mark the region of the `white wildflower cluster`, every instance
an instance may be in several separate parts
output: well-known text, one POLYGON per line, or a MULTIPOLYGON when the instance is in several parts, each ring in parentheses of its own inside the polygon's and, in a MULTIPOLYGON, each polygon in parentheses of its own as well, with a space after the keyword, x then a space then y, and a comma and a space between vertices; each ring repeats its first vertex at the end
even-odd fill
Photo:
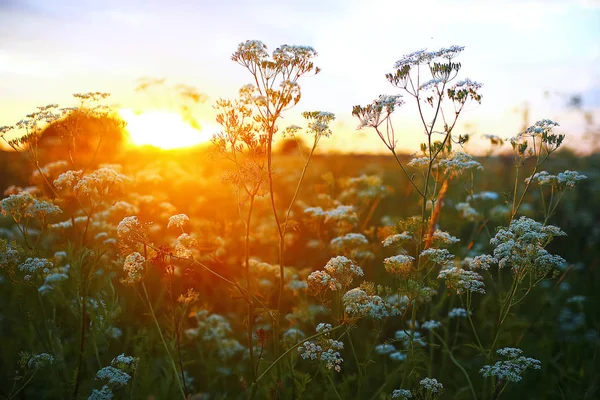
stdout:
POLYGON ((94 389, 88 399, 89 400, 97 400, 112 399, 114 395, 113 390, 126 386, 131 379, 137 367, 139 359, 122 354, 112 359, 111 365, 101 368, 96 374, 96 379, 106 382, 100 390, 94 389))
POLYGON ((444 80, 439 78, 433 78, 428 81, 422 84, 419 88, 419 90, 426 91, 432 90, 436 88, 441 82, 442 84, 444 80))
POLYGON ((182 228, 185 223, 189 221, 189 217, 185 214, 176 214, 178 215, 174 215, 169 218, 167 228, 169 229, 172 227, 178 228, 182 228))
POLYGON ((495 201, 499 199, 499 197, 498 193, 489 191, 481 191, 483 192, 476 193, 472 195, 467 196, 467 201, 495 201))
POLYGON ((390 235, 382 242, 383 246, 383 247, 400 246, 402 242, 413 240, 413 236, 408 233, 409 232, 404 231, 403 233, 390 235))
POLYGON ((425 257, 431 261, 437 264, 444 266, 449 266, 454 264, 454 256, 446 249, 429 248, 424 250, 420 253, 420 257, 425 257))
POLYGON ((495 248, 493 254, 498 263, 499 268, 511 268, 514 274, 520 278, 527 273, 531 273, 536 280, 542 278, 550 272, 560 269, 566 262, 562 257, 550 254, 545 248, 554 236, 566 236, 564 232, 557 227, 550 225, 544 225, 526 217, 522 217, 512 222, 508 228, 499 229, 496 235, 489 241, 495 248))
POLYGON ((346 254, 353 251, 354 249, 368 245, 368 241, 364 235, 357 233, 349 233, 343 236, 334 238, 330 243, 331 248, 335 253, 340 254, 346 254))
POLYGON ((45 222, 47 217, 57 215, 63 212, 61 209, 50 201, 42 200, 37 199, 27 191, 24 191, 20 193, 11 195, 0 202, 0 213, 5 216, 9 215, 13 218, 15 222, 19 223, 24 219, 38 219, 43 222, 45 222))
POLYGON ((374 350, 378 354, 383 355, 387 355, 395 351, 396 351, 396 349, 394 345, 388 343, 384 343, 376 346, 374 350))
POLYGON ((135 252, 128 255, 125 260, 123 267, 123 271, 126 275, 126 277, 121 279, 121 282, 127 285, 133 285, 141 281, 143 277, 145 260, 144 256, 137 252, 135 252))
POLYGON ((302 115, 308 122, 308 129, 310 133, 314 135, 317 139, 321 137, 330 137, 332 133, 330 127, 330 123, 335 120, 335 116, 333 113, 320 111, 310 111, 308 112, 303 112, 302 115))
POLYGON ((54 357, 47 353, 41 353, 32 356, 28 359, 27 363, 27 367, 31 369, 39 369, 44 367, 49 366, 54 364, 54 357))
POLYGON ((536 173, 532 176, 525 179, 525 183, 532 181, 536 183, 541 186, 544 185, 548 185, 556 187, 560 190, 573 189, 577 183, 582 180, 587 179, 587 176, 574 171, 567 170, 556 175, 552 175, 545 171, 541 171, 536 173))
POLYGON ((450 267, 440 271, 438 278, 440 279, 444 279, 448 288, 456 291, 457 294, 461 294, 467 292, 473 292, 485 294, 485 285, 482 276, 473 271, 465 270, 458 267, 450 267))
POLYGON ((467 202, 460 202, 455 205, 456 210, 459 212, 460 217, 468 221, 478 221, 481 217, 480 213, 467 202))
POLYGON ((291 327, 283 333, 283 341, 288 344, 294 344, 301 340, 305 338, 306 336, 303 331, 297 328, 293 327, 291 327))
POLYGON ((229 337, 232 330, 231 326, 225 317, 218 314, 211 314, 206 310, 201 310, 196 313, 197 327, 188 329, 185 332, 189 338, 197 338, 203 343, 210 344, 211 348, 216 350, 218 357, 222 360, 226 360, 230 359, 244 350, 244 347, 236 340, 229 337))
POLYGON ((469 261, 468 265, 471 270, 475 270, 479 269, 487 271, 491 265, 499 263, 496 259, 489 255, 485 254, 483 255, 479 255, 475 257, 469 261))
POLYGON ((421 333, 410 329, 406 330, 399 330, 395 332, 395 339, 401 342, 405 349, 409 349, 411 345, 416 345, 421 347, 425 347, 426 345, 421 336, 421 333))
MULTIPOLYGON (((359 124, 358 129, 369 127, 376 128, 389 117, 394 110, 405 103, 401 95, 381 95, 371 103, 365 106, 354 106, 352 114, 358 118, 360 123, 359 124)), ((395 141, 391 140, 385 141, 388 148, 395 148, 395 141)))
POLYGON ((292 292, 297 293, 308 288, 308 285, 306 281, 300 279, 298 275, 294 274, 290 280, 286 285, 286 287, 292 291, 292 292))
POLYGON ((175 255, 178 257, 190 259, 193 255, 192 250, 198 245, 198 241, 190 235, 186 233, 182 233, 177 239, 175 247, 175 255))
POLYGON ((440 160, 436 163, 435 167, 441 170, 449 176, 458 176, 465 172, 470 171, 483 170, 483 166, 469 154, 462 152, 452 152, 445 158, 440 160))
POLYGON ((461 240, 451 235, 447 232, 436 229, 433 233, 431 240, 434 246, 448 246, 457 243, 461 240))
POLYGON ((20 262, 19 252, 11 247, 10 244, 0 239, 0 268, 12 268, 20 262))
POLYGON ((441 322, 433 320, 429 320, 427 321, 426 321, 421 325, 423 329, 430 331, 432 331, 442 326, 441 322))
POLYGON ((325 222, 332 221, 338 222, 343 221, 348 222, 354 224, 358 219, 354 206, 340 205, 335 208, 327 210, 323 210, 323 208, 319 207, 310 207, 305 209, 303 213, 310 217, 317 218, 324 218, 325 222))
POLYGON ((359 318, 368 316, 375 319, 381 319, 390 316, 401 314, 401 308, 399 305, 388 303, 379 296, 369 294, 364 290, 360 288, 353 288, 344 294, 342 298, 342 303, 344 306, 345 313, 352 318, 359 318))
POLYGON ((364 274, 361 268, 345 256, 338 256, 329 260, 324 268, 324 271, 315 271, 310 274, 307 279, 309 290, 314 293, 320 293, 328 290, 335 291, 344 289, 350 286, 355 277, 363 276, 364 274))
POLYGON ((79 196, 86 196, 98 200, 112 193, 122 193, 123 185, 131 180, 130 178, 117 172, 113 167, 103 167, 84 175, 83 171, 67 171, 58 176, 54 181, 54 185, 57 189, 72 192, 79 196))
POLYGON ((412 270, 414 259, 415 258, 407 255, 397 255, 384 259, 384 265, 387 272, 394 276, 399 277, 407 277, 412 270))
POLYGON ((41 272, 45 274, 49 273, 51 268, 53 267, 53 263, 44 258, 30 258, 32 257, 26 259, 26 261, 19 265, 18 268, 20 271, 24 272, 29 275, 34 274, 41 272))
POLYGON ((528 156, 534 156, 536 146, 531 147, 529 141, 540 142, 539 151, 544 148, 548 155, 560 147, 565 137, 564 134, 553 134, 553 128, 560 125, 559 124, 548 119, 544 119, 536 122, 534 125, 528 128, 514 137, 509 139, 509 141, 513 149, 520 158, 523 159, 528 156))
POLYGON ((466 310, 463 308, 453 308, 453 309, 449 311, 448 316, 450 318, 467 318, 468 314, 471 314, 470 310, 467 315, 467 310, 466 310))
POLYGON ((477 92, 482 88, 483 84, 473 81, 467 78, 458 82, 448 89, 448 97, 452 100, 460 104, 465 104, 469 100, 474 100, 481 104, 482 96, 477 92))
POLYGON ((541 369, 541 363, 539 360, 522 356, 522 350, 515 348, 507 348, 509 347, 497 350, 498 354, 507 358, 507 361, 498 361, 492 366, 486 365, 481 368, 480 373, 485 377, 495 377, 499 380, 504 380, 510 382, 521 382, 523 372, 528 369, 541 369))
POLYGON ((340 201, 354 203, 357 201, 366 201, 387 196, 390 192, 389 188, 383 184, 383 178, 379 175, 368 175, 364 174, 357 177, 352 177, 346 180, 343 180, 339 183, 343 190, 338 197, 340 201))
POLYGON ((98 379, 107 381, 108 384, 112 386, 124 386, 128 383, 131 378, 131 376, 125 372, 120 369, 110 366, 106 366, 108 367, 104 367, 97 372, 96 377, 98 379))
MULTIPOLYGON (((44 283, 37 289, 42 295, 50 293, 54 290, 59 282, 63 281, 68 280, 69 276, 70 264, 65 265, 56 267, 51 269, 47 274, 44 279, 44 283)), ((56 260, 56 253, 55 258, 56 260)))
POLYGON ((109 386, 105 385, 99 390, 97 389, 93 389, 91 394, 88 398, 88 400, 109 400, 113 399, 114 395, 114 394, 109 386))
POLYGON ((435 399, 443 393, 444 389, 443 385, 433 378, 424 378, 419 382, 420 386, 418 390, 423 396, 425 398, 431 398, 435 399))
POLYGON ((410 390, 404 389, 394 389, 392 393, 392 399, 405 400, 414 398, 413 397, 412 393, 410 390))
POLYGON ((464 50, 464 46, 453 45, 448 48, 442 48, 436 51, 427 51, 427 49, 423 49, 404 55, 395 63, 394 67, 397 69, 401 69, 407 66, 410 67, 417 66, 423 64, 427 64, 439 58, 444 58, 450 60, 456 57, 461 52, 464 50))
POLYGON ((137 216, 127 216, 118 224, 117 229, 117 234, 120 240, 123 245, 135 245, 141 243, 146 243, 148 239, 147 229, 145 225, 140 222, 137 216))
POLYGON ((424 169, 428 167, 431 160, 427 157, 415 157, 417 158, 413 158, 406 164, 410 167, 418 169, 424 169))
POLYGON ((307 341, 303 343, 303 345, 298 347, 298 351, 303 359, 318 360, 322 361, 329 370, 333 369, 337 372, 341 372, 341 366, 343 359, 338 351, 343 350, 344 346, 343 342, 332 339, 331 340, 329 331, 333 327, 329 324, 320 323, 316 328, 317 333, 327 332, 317 338, 315 342, 307 341))

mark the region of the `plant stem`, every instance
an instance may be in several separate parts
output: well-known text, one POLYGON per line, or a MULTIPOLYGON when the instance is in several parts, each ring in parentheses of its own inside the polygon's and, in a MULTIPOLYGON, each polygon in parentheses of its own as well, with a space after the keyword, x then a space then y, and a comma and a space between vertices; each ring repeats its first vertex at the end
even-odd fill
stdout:
POLYGON ((142 286, 146 300, 156 327, 169 359, 172 369, 173 367, 174 376, 176 380, 183 399, 187 398, 186 397, 185 392, 181 382, 178 377, 179 376, 179 372, 172 356, 157 319, 153 308, 150 300, 148 294, 146 287, 142 280, 142 286))

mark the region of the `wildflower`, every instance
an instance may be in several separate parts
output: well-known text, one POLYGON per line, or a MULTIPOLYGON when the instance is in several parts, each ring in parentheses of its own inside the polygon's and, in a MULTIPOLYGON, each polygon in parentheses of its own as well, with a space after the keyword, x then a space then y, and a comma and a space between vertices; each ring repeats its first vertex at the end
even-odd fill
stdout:
POLYGON ((476 209, 475 209, 467 202, 461 202, 456 204, 455 208, 459 213, 460 217, 463 218, 468 221, 477 221, 480 217, 479 211, 478 213, 476 209))
POLYGON ((467 196, 467 201, 477 200, 486 201, 494 201, 498 200, 499 196, 498 193, 489 191, 482 191, 482 192, 467 196))
POLYGON ((345 293, 341 300, 345 308, 345 312, 351 317, 358 318, 369 316, 375 319, 381 319, 392 314, 394 315, 398 313, 397 308, 384 301, 381 297, 374 295, 369 295, 367 292, 360 288, 354 288, 345 293))
POLYGON ((460 239, 457 238, 453 236, 446 232, 436 229, 433 233, 432 237, 432 241, 434 245, 438 246, 443 245, 451 245, 460 242, 460 239))
POLYGON ((41 271, 48 273, 49 269, 53 267, 52 263, 46 259, 40 258, 27 258, 25 262, 19 265, 18 268, 21 271, 26 272, 30 274, 34 274, 41 271))
POLYGON ((362 276, 364 274, 361 268, 345 256, 338 256, 329 260, 324 268, 325 271, 316 271, 310 274, 308 278, 308 285, 310 289, 317 292, 328 289, 333 291, 340 290, 349 286, 355 277, 362 276))
POLYGON ((395 339, 401 342, 406 349, 410 348, 411 344, 418 345, 422 347, 426 346, 426 343, 422 340, 420 332, 409 330, 399 330, 395 332, 395 339))
POLYGON ((52 355, 45 353, 42 353, 31 356, 27 362, 27 367, 31 369, 39 369, 44 367, 49 366, 54 364, 54 358, 52 355))
POLYGON ((451 176, 457 176, 467 171, 484 170, 481 164, 473 159, 473 157, 466 153, 462 152, 453 152, 443 159, 437 162, 436 167, 442 170, 447 174, 451 176))
POLYGON ((375 352, 378 354, 382 355, 386 355, 395 351, 396 349, 392 344, 384 343, 385 344, 380 344, 375 347, 375 352))
POLYGON ((409 275, 412 269, 414 258, 410 256, 404 255, 398 255, 384 259, 384 265, 387 272, 395 276, 400 277, 405 277, 409 275))
POLYGON ((555 186, 562 190, 567 189, 573 189, 577 182, 588 178, 586 175, 582 175, 575 171, 565 170, 567 171, 562 172, 557 175, 552 175, 545 171, 541 171, 536 173, 530 177, 525 179, 525 183, 529 184, 532 181, 536 182, 539 186, 548 185, 555 186))
POLYGON ((332 220, 337 221, 345 221, 353 223, 357 221, 357 216, 355 211, 354 206, 349 206, 341 205, 331 210, 325 211, 325 217, 326 215, 325 222, 332 220))
POLYGON ((479 255, 473 258, 469 263, 469 268, 473 270, 478 269, 486 270, 487 271, 490 267, 491 264, 497 264, 498 261, 493 257, 489 255, 483 254, 485 255, 479 255))
POLYGON ((427 52, 427 49, 422 49, 417 51, 404 55, 395 63, 394 68, 399 69, 403 68, 405 66, 410 66, 410 67, 428 63, 433 60, 436 56, 437 52, 427 52))
POLYGON ((438 278, 445 279, 446 285, 449 289, 456 290, 456 294, 461 294, 467 291, 485 294, 485 286, 483 282, 483 278, 476 272, 466 270, 456 267, 450 267, 440 271, 438 278))
POLYGON ((428 167, 431 160, 427 157, 420 157, 418 158, 413 158, 406 164, 410 167, 418 169, 424 169, 428 167))
POLYGON ((284 341, 288 342, 295 343, 302 339, 306 337, 306 335, 300 330, 298 328, 292 327, 285 331, 283 335, 284 341))
POLYGON ((109 385, 120 386, 124 386, 128 383, 131 378, 131 376, 125 372, 118 368, 112 366, 104 367, 97 372, 96 377, 97 379, 106 380, 109 385))
POLYGON ((442 324, 440 322, 432 320, 428 320, 430 321, 426 321, 422 324, 422 328, 429 331, 433 331, 433 330, 438 328, 441 327, 442 324))
POLYGON ((424 378, 419 382, 420 386, 420 390, 424 391, 425 392, 429 395, 433 395, 438 396, 442 394, 444 389, 442 384, 437 381, 436 379, 432 378, 424 378))
POLYGON ((454 262, 454 256, 446 249, 429 248, 422 251, 420 254, 421 257, 427 257, 431 261, 438 264, 447 266, 448 265, 452 265, 454 262))
POLYGON ((123 219, 117 226, 117 234, 120 240, 126 245, 131 244, 143 243, 147 242, 147 232, 146 228, 139 220, 136 216, 128 216, 123 219))
POLYGON ((88 398, 88 400, 109 400, 113 399, 114 395, 112 391, 109 386, 105 385, 99 390, 95 389, 93 389, 91 394, 88 398))
POLYGON ((481 103, 482 96, 476 91, 482 88, 482 84, 471 80, 467 78, 458 82, 447 90, 448 96, 451 100, 461 104, 465 104, 467 100, 471 99, 481 103))
POLYGON ((412 240, 414 238, 409 233, 405 231, 405 232, 388 236, 382 243, 384 247, 388 247, 396 245, 404 241, 412 240))
POLYGON ((311 112, 303 112, 302 115, 308 122, 308 130, 313 133, 316 139, 317 139, 323 136, 330 137, 332 132, 329 126, 330 123, 335 120, 335 116, 333 113, 320 111, 313 111, 311 112))
POLYGON ((330 245, 333 251, 339 254, 342 254, 352 250, 358 247, 368 245, 368 241, 364 235, 356 233, 349 233, 343 236, 334 238, 330 243, 330 245))
POLYGON ((8 197, 0 201, 0 213, 3 215, 9 215, 13 218, 15 222, 20 223, 24 219, 38 219, 45 221, 47 216, 53 216, 62 213, 61 209, 50 201, 40 200, 36 198, 26 191, 16 194, 12 194, 8 197))
POLYGON ((193 238, 193 237, 186 233, 182 233, 177 239, 177 243, 175 247, 175 252, 176 256, 184 258, 192 258, 192 249, 198 244, 197 240, 193 238))
POLYGON ((521 374, 527 369, 541 369, 541 361, 528 357, 521 356, 522 350, 515 348, 505 348, 497 350, 498 354, 507 358, 507 361, 498 361, 492 366, 486 365, 481 368, 480 373, 485 377, 493 376, 500 380, 505 380, 511 382, 520 382, 522 379, 521 374))
MULTIPOLYGON (((343 342, 329 338, 330 333, 328 332, 317 338, 315 342, 305 341, 302 346, 297 347, 302 359, 318 360, 322 361, 329 370, 333 369, 337 372, 341 372, 341 363, 344 361, 339 352, 344 346, 343 342)), ((331 325, 320 323, 317 328, 317 333, 333 329, 331 325)))
POLYGON ((189 222, 189 217, 185 214, 178 214, 170 217, 168 223, 167 228, 175 227, 177 228, 181 228, 188 220, 189 222))
POLYGON ((551 254, 543 248, 556 236, 564 236, 565 232, 554 226, 542 224, 526 217, 521 217, 520 219, 514 220, 508 228, 501 228, 490 242, 495 248, 493 253, 499 268, 511 267, 514 275, 522 279, 524 274, 531 273, 536 280, 542 278, 550 272, 557 270, 567 262, 561 257, 551 254))
POLYGON ((123 271, 126 273, 126 278, 121 279, 121 282, 128 285, 133 285, 141 281, 143 275, 144 269, 145 259, 139 252, 134 252, 126 257, 123 267, 123 271))
POLYGON ((390 359, 396 361, 405 361, 407 357, 408 356, 404 353, 400 351, 397 351, 390 353, 389 356, 390 359))
POLYGON ((392 399, 396 399, 403 400, 412 399, 413 397, 412 393, 410 390, 402 389, 395 389, 392 393, 392 399))
MULTIPOLYGON (((451 318, 466 318, 467 316, 467 310, 466 310, 463 308, 453 308, 450 312, 449 310, 448 317, 451 318)), ((470 310, 469 313, 470 314, 471 314, 470 310)))

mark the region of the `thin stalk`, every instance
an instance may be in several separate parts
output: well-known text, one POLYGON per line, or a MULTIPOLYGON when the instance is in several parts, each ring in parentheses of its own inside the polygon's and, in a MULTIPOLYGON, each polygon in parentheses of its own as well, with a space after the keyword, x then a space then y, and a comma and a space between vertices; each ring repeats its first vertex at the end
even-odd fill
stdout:
POLYGON ((169 359, 176 380, 183 399, 187 398, 182 384, 178 377, 179 376, 179 372, 170 351, 167 343, 164 337, 156 316, 153 308, 145 285, 142 280, 142 286, 145 297, 146 300, 156 327, 169 359))

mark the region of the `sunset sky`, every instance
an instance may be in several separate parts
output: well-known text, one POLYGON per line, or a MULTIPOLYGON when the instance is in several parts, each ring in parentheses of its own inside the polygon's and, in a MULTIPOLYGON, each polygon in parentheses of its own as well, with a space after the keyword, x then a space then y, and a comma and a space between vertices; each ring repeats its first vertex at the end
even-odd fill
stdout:
MULTIPOLYGON (((304 110, 333 111, 337 116, 333 136, 324 146, 345 151, 385 151, 372 131, 355 131, 358 121, 351 116, 352 105, 369 103, 380 94, 398 93, 383 77, 403 54, 426 47, 432 50, 455 44, 465 46, 465 52, 457 59, 464 66, 459 77, 468 77, 483 83, 483 105, 468 107, 458 133, 495 134, 506 138, 519 132, 522 118, 516 110, 527 102, 530 107, 530 122, 544 118, 556 119, 582 150, 583 117, 581 113, 564 109, 568 94, 582 94, 584 108, 595 112, 597 125, 600 121, 600 0, 489 1, 395 0, 209 1, 108 0, 100 1, 76 0, 0 0, 0 125, 12 125, 36 106, 51 103, 71 105, 71 93, 100 91, 112 93, 111 102, 122 108, 145 109, 170 108, 170 100, 158 91, 151 96, 134 92, 138 77, 165 77, 170 84, 184 83, 196 87, 209 97, 198 109, 198 119, 206 130, 216 129, 212 106, 219 97, 234 97, 239 87, 250 81, 250 74, 229 58, 239 43, 248 39, 261 39, 271 50, 281 44, 311 45, 320 53, 315 63, 323 69, 320 75, 300 81, 304 97, 284 123, 298 123, 297 115, 304 110), (543 96, 547 90, 554 94, 550 98, 543 96)), ((397 122, 401 132, 400 148, 415 151, 423 138, 417 122, 416 107, 410 102, 398 113, 397 122)))

